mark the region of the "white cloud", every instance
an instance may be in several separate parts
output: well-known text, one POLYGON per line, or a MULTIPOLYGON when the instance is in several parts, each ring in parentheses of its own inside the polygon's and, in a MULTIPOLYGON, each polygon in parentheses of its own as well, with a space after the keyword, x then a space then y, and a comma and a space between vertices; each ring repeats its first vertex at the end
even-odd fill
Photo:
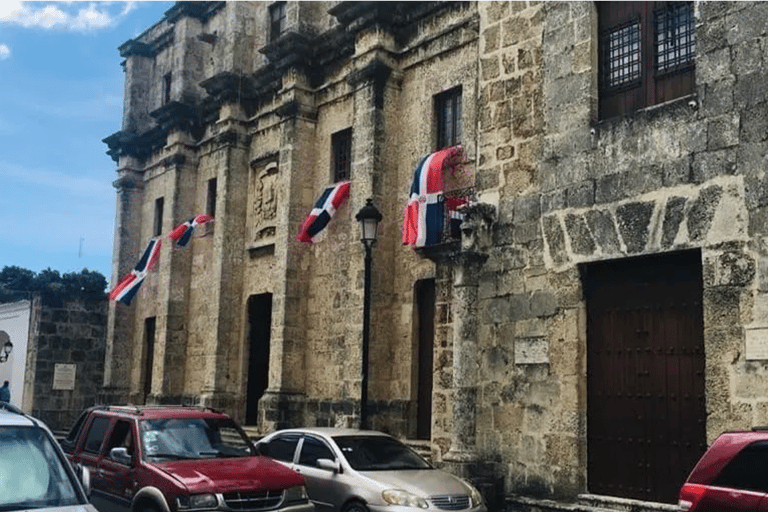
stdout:
POLYGON ((0 60, 4 60, 10 57, 11 53, 11 51, 10 47, 5 44, 0 44, 0 60))
POLYGON ((28 28, 59 29, 78 31, 89 31, 101 29, 113 25, 118 18, 122 18, 134 8, 134 2, 121 3, 105 2, 90 2, 83 8, 83 2, 23 2, 16 0, 2 0, 0 4, 0 23, 19 25, 28 28))

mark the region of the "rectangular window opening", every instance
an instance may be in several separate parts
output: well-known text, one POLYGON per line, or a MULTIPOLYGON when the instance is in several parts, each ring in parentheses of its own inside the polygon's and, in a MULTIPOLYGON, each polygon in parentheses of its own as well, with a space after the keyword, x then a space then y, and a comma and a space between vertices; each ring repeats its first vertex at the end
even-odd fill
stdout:
POLYGON ((163 220, 164 198, 160 197, 155 200, 154 216, 153 229, 153 236, 162 236, 163 220))
POLYGON ((597 2, 599 31, 599 118, 603 119, 632 114, 637 111, 695 93, 695 26, 693 2, 655 2, 627 1, 623 2, 597 2))
POLYGON ((655 68, 657 73, 663 73, 670 72, 693 65, 695 58, 695 29, 693 7, 691 2, 673 2, 654 12, 655 26, 655 44, 656 64, 655 68))
POLYGON ((351 156, 352 134, 352 129, 350 128, 332 134, 333 170, 333 178, 334 182, 338 182, 348 180, 351 175, 351 156))
POLYGON ((217 191, 217 178, 212 178, 208 180, 207 186, 206 207, 206 213, 214 217, 216 213, 217 191))
POLYGON ((461 143, 462 99, 462 87, 460 86, 439 94, 435 98, 435 104, 437 127, 437 149, 455 146, 461 143))
POLYGON ((269 6, 270 18, 270 41, 273 41, 280 37, 286 30, 286 2, 277 2, 269 6))
POLYGON ((168 104, 171 100, 171 93, 172 73, 169 72, 164 75, 163 80, 163 104, 168 104))

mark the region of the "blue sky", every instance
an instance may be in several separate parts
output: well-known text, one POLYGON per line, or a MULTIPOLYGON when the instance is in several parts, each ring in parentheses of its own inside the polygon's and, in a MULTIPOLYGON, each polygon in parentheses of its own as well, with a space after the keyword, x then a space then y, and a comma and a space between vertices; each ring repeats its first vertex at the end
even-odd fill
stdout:
POLYGON ((121 129, 124 78, 117 46, 135 37, 161 18, 173 2, 18 2, 0 0, 0 216, 0 269, 13 264, 36 272, 48 268, 64 273, 86 269, 102 273, 110 283, 116 195, 113 187, 116 165, 106 153, 107 148, 101 139, 121 129))

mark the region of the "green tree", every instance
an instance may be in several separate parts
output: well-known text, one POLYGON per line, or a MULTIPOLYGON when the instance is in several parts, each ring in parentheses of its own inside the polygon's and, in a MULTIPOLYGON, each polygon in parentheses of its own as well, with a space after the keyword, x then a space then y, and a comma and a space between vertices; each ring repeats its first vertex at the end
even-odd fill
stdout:
POLYGON ((72 272, 61 275, 58 271, 48 268, 38 273, 15 266, 6 266, 0 272, 0 303, 24 298, 35 292, 40 292, 48 296, 56 296, 62 299, 85 295, 93 297, 104 296, 107 285, 107 279, 98 272, 85 269, 79 272, 72 272))

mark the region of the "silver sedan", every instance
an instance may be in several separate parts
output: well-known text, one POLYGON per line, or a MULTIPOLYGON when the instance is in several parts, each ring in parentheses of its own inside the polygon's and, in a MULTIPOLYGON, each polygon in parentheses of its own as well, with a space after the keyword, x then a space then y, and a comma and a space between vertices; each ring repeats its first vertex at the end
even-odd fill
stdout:
POLYGON ((478 491, 468 482, 432 466, 412 450, 396 439, 380 432, 333 428, 307 428, 283 430, 267 435, 256 444, 259 452, 285 464, 304 476, 308 493, 318 512, 418 512, 428 510, 486 512, 486 508, 478 491))

